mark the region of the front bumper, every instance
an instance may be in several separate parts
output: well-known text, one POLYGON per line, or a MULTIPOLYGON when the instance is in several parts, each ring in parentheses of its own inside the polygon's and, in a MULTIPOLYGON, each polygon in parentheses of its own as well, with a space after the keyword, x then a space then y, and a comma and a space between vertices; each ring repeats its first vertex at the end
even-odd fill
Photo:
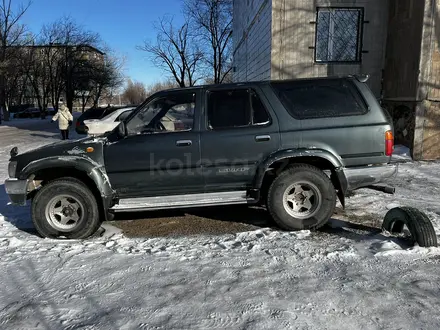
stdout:
POLYGON ((384 165, 372 166, 349 168, 344 168, 343 171, 347 180, 347 190, 352 191, 357 189, 364 188, 378 184, 388 184, 392 185, 392 183, 397 175, 398 171, 398 163, 394 164, 388 164, 384 165))
POLYGON ((22 205, 22 206, 26 205, 27 195, 28 180, 11 179, 7 179, 5 182, 5 189, 12 203, 16 205, 22 205))

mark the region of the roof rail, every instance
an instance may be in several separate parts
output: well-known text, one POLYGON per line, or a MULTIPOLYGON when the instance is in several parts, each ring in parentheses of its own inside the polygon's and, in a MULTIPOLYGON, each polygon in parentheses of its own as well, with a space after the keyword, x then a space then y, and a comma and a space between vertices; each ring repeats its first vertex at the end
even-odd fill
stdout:
POLYGON ((357 80, 362 83, 366 83, 369 79, 371 77, 367 74, 356 74, 352 76, 357 80))

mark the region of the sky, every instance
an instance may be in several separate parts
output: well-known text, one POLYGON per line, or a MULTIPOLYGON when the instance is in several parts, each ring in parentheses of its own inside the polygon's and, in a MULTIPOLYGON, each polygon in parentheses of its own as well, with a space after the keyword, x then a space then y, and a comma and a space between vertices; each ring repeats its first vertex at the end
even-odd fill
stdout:
MULTIPOLYGON (((27 25, 30 31, 38 33, 43 25, 54 21, 64 16, 69 16, 86 29, 100 34, 105 43, 109 45, 117 54, 126 58, 124 74, 132 79, 143 82, 147 85, 165 79, 164 72, 153 65, 145 52, 136 49, 136 45, 142 45, 144 40, 155 40, 156 33, 153 27, 154 22, 164 15, 175 15, 175 22, 182 21, 181 11, 182 0, 49 0, 32 0, 32 4, 21 21, 27 25)), ((13 3, 27 3, 27 0, 13 0, 13 3)))

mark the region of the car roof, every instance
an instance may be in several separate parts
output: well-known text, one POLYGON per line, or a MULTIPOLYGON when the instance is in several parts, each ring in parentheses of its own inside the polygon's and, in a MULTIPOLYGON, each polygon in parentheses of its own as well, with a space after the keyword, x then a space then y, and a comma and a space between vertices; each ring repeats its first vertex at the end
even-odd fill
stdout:
POLYGON ((236 88, 241 86, 256 85, 266 85, 272 83, 283 83, 296 82, 305 81, 303 82, 312 81, 318 81, 340 79, 342 80, 347 79, 356 79, 362 82, 366 82, 370 76, 366 75, 334 75, 332 76, 312 77, 302 78, 298 78, 278 80, 267 80, 251 81, 247 81, 223 84, 210 84, 194 86, 189 87, 173 88, 160 91, 157 94, 164 92, 177 91, 192 90, 196 90, 218 88, 236 88))

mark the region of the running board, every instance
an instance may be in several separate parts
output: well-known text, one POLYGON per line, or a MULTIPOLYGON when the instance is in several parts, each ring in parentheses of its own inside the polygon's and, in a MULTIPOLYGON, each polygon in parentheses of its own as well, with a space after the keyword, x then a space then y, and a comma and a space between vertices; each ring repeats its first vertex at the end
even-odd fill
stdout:
POLYGON ((132 212, 154 210, 180 208, 212 206, 222 205, 243 204, 255 202, 257 200, 247 197, 247 191, 235 191, 231 192, 205 193, 199 194, 181 195, 163 196, 140 198, 123 199, 119 200, 119 203, 112 207, 109 211, 118 212, 132 212))

